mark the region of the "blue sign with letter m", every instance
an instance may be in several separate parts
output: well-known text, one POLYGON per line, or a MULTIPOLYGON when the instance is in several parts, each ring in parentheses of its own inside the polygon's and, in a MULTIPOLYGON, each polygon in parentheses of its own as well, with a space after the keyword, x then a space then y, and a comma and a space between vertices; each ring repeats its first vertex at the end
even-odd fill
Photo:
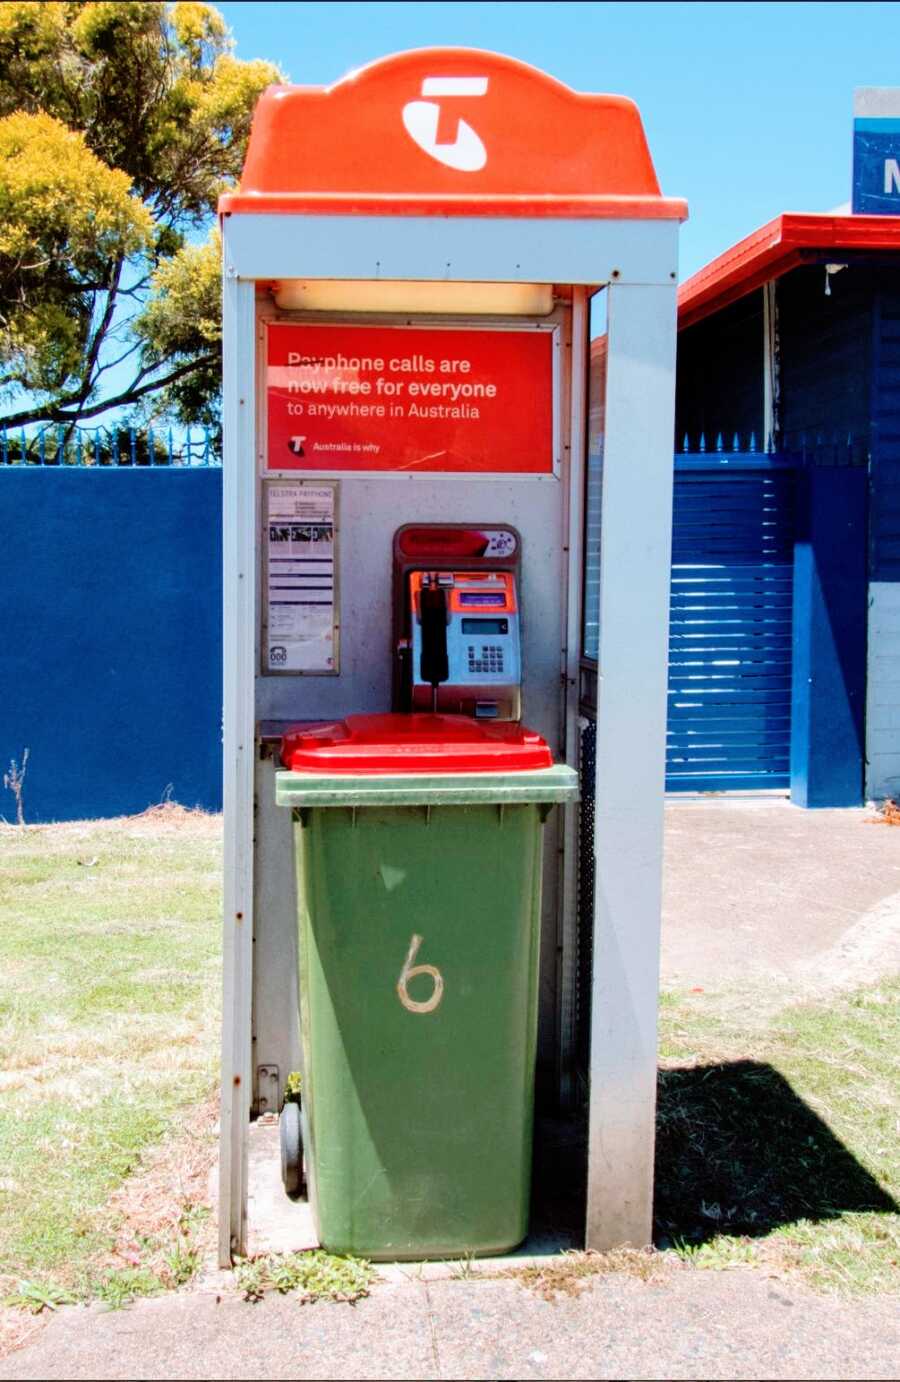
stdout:
POLYGON ((863 118, 857 117, 854 124, 852 212, 857 214, 900 215, 900 118, 872 117, 863 118))

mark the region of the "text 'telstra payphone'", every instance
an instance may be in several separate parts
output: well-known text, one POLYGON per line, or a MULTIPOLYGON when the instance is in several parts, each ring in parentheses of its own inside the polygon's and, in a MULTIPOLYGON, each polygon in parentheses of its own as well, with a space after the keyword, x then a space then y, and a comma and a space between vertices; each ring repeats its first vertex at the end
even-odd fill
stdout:
POLYGON ((395 643, 397 658, 394 699, 395 709, 463 714, 479 719, 518 720, 521 716, 522 665, 518 581, 522 540, 514 528, 502 526, 414 524, 401 527, 394 539, 395 643))

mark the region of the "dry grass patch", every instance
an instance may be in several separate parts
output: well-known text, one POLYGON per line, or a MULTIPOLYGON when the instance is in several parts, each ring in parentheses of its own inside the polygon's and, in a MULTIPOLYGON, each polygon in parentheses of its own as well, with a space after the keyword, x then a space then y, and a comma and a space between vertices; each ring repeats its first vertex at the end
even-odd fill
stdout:
POLYGON ((218 1100, 214 1096, 189 1113, 180 1130, 144 1155, 141 1167, 112 1194, 106 1208, 115 1237, 108 1264, 113 1268, 124 1266, 147 1268, 166 1285, 182 1285, 214 1251, 215 1231, 209 1190, 211 1174, 217 1157, 218 1100))
POLYGON ((553 1304, 559 1296, 576 1297, 599 1275, 622 1274, 646 1282, 659 1278, 664 1268, 663 1258, 652 1250, 640 1250, 625 1247, 609 1252, 578 1251, 568 1252, 539 1264, 507 1269, 503 1275, 518 1281, 525 1287, 553 1304))

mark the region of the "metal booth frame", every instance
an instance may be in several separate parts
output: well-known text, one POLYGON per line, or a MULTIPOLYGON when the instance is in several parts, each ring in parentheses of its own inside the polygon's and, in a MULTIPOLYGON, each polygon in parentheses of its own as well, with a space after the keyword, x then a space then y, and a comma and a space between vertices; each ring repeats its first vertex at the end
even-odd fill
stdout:
MULTIPOLYGON (((245 1253, 247 1237, 247 1149, 252 1090, 251 1013, 254 976, 254 901, 259 579, 257 503, 264 435, 260 415, 258 290, 283 279, 565 285, 571 296, 572 367, 562 391, 575 458, 566 505, 569 538, 562 675, 567 759, 577 758, 578 674, 581 640, 582 524, 589 295, 603 288, 608 295, 608 359, 602 497, 599 674, 595 800, 595 866, 586 1245, 596 1249, 650 1242, 653 1174, 676 325, 677 237, 686 204, 660 196, 636 107, 621 97, 583 96, 515 60, 461 48, 398 54, 352 74, 332 88, 272 88, 258 107, 242 189, 222 199, 224 458, 224 977, 220 1181, 220 1261, 245 1253), (483 135, 491 157, 482 171, 460 172, 418 152, 398 121, 401 106, 421 94, 464 92, 477 71, 482 103, 460 108, 483 135), (364 188, 340 179, 348 128, 378 132, 380 120, 394 142, 364 188)), ((573 941, 577 821, 571 809, 564 824, 559 961, 560 1043, 570 1042, 575 961, 573 941)))

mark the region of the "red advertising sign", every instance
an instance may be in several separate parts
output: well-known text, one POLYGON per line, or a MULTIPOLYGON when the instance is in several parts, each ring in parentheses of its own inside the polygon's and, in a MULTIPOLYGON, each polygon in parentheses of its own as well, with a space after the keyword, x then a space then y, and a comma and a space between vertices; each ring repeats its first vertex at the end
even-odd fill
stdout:
POLYGON ((553 403, 552 332, 538 329, 482 330, 291 324, 276 324, 268 328, 267 370, 268 470, 357 470, 549 473, 553 464, 553 403))

